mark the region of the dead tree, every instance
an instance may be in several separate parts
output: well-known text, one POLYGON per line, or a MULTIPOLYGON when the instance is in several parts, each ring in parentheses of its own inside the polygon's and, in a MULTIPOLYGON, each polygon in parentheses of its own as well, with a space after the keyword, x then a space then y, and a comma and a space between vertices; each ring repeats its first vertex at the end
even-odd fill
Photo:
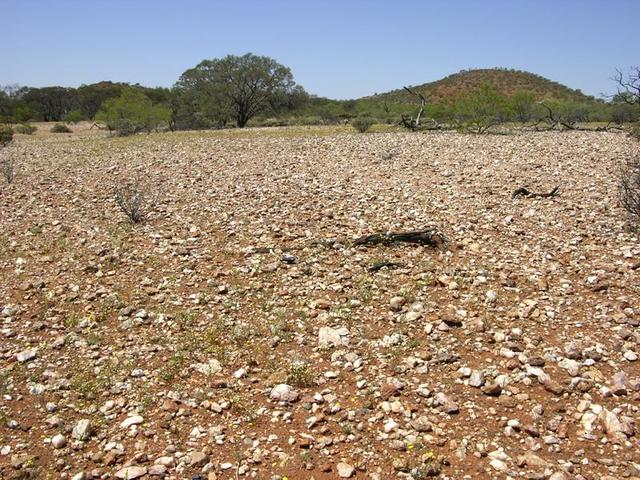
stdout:
POLYGON ((401 125, 410 130, 413 131, 417 130, 420 126, 420 121, 426 105, 427 101, 425 97, 419 92, 417 92, 406 86, 402 88, 412 95, 416 96, 421 101, 421 105, 417 114, 415 118, 404 116, 406 115, 401 115, 401 125))
POLYGON ((552 130, 559 126, 562 126, 569 130, 575 130, 577 129, 574 123, 570 124, 564 121, 559 117, 555 114, 551 107, 550 107, 543 101, 539 101, 538 104, 544 107, 547 111, 547 115, 541 118, 535 123, 530 126, 534 128, 538 131, 545 131, 552 130), (543 123, 548 126, 545 128, 540 128, 539 125, 543 123))
POLYGON ((616 69, 616 73, 613 78, 613 79, 618 85, 616 97, 628 104, 633 105, 640 105, 640 66, 631 67, 629 74, 625 77, 622 71, 616 69))
POLYGON ((547 111, 547 115, 541 118, 529 127, 533 127, 537 131, 548 131, 563 127, 564 129, 574 131, 594 131, 598 132, 616 130, 625 130, 620 126, 613 123, 615 122, 609 122, 606 126, 602 126, 594 128, 585 128, 578 125, 576 121, 568 122, 554 112, 552 108, 542 101, 539 101, 538 104, 544 107, 547 111), (546 127, 541 128, 539 124, 546 124, 546 127))

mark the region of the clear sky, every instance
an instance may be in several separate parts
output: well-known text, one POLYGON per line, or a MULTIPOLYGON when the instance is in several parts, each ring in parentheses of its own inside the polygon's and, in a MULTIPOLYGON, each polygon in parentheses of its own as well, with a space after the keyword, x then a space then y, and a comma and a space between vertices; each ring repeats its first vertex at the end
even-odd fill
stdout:
POLYGON ((616 90, 610 78, 616 70, 640 64, 639 39, 640 0, 447 0, 437 1, 399 0, 393 1, 371 0, 246 0, 242 1, 194 0, 0 0, 2 35, 0 63, 0 84, 76 86, 104 80, 123 81, 151 86, 171 86, 183 72, 205 59, 250 52, 271 57, 291 68, 296 80, 311 93, 334 98, 353 98, 438 79, 462 69, 504 67, 530 71, 596 96, 616 90))

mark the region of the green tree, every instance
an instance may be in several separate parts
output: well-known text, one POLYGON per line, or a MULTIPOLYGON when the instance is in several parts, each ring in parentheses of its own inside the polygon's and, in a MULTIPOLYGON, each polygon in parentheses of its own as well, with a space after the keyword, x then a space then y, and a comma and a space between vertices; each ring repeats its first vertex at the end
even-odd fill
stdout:
POLYGON ((237 126, 243 128, 249 120, 258 114, 270 111, 276 112, 285 106, 292 95, 300 95, 301 89, 297 88, 290 69, 265 56, 257 56, 249 53, 242 56, 229 55, 221 59, 205 60, 195 67, 184 72, 175 86, 182 100, 194 113, 198 112, 205 115, 213 124, 224 125, 230 117, 235 121, 237 126))
POLYGON ((31 108, 26 104, 22 103, 16 105, 13 111, 13 117, 16 122, 23 123, 28 121, 33 117, 33 112, 31 108))
POLYGON ((70 123, 77 123, 83 120, 84 120, 84 116, 81 110, 80 109, 76 109, 67 113, 64 117, 64 121, 70 123))
POLYGON ((519 90, 510 98, 511 109, 514 115, 515 119, 523 123, 529 121, 532 117, 535 100, 535 94, 529 91, 519 90))
POLYGON ((506 97, 502 96, 495 88, 487 84, 485 84, 480 87, 469 92, 456 102, 455 109, 455 115, 456 119, 464 129, 475 133, 485 133, 492 127, 504 122, 510 117, 510 110, 506 97))
POLYGON ((122 134, 128 134, 135 133, 139 131, 147 131, 156 130, 163 125, 168 123, 171 117, 171 112, 169 108, 161 105, 153 105, 152 101, 145 95, 141 92, 130 88, 125 88, 119 97, 111 99, 105 101, 95 117, 99 121, 105 122, 109 129, 118 131, 122 134))
POLYGON ((75 89, 55 86, 54 87, 34 88, 28 88, 21 98, 32 110, 35 118, 46 122, 51 121, 58 121, 62 120, 63 116, 73 108, 76 98, 75 89))

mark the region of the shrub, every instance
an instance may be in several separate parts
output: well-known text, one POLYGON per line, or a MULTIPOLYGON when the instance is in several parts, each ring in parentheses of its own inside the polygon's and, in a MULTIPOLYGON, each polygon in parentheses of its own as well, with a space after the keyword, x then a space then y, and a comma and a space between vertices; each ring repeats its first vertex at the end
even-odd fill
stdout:
POLYGON ((148 131, 157 130, 168 123, 171 119, 171 110, 164 106, 160 105, 153 105, 152 100, 142 93, 131 89, 125 89, 119 97, 106 100, 102 105, 95 118, 98 121, 104 122, 110 130, 115 131, 118 136, 126 136, 144 130, 148 131))
POLYGON ((370 128, 375 122, 372 118, 368 117, 359 117, 352 120, 351 124, 358 132, 363 133, 367 132, 370 128))
POLYGON ((79 110, 73 110, 69 112, 64 116, 64 120, 69 123, 77 123, 83 120, 84 120, 84 116, 82 112, 79 110))
POLYGON ((455 103, 455 118, 458 124, 459 130, 479 134, 486 133, 493 127, 505 122, 510 116, 509 106, 506 97, 502 96, 495 88, 487 84, 485 84, 474 90, 469 91, 455 103))
POLYGON ((148 186, 142 184, 138 177, 131 180, 125 180, 114 187, 114 194, 116 203, 120 209, 129 219, 133 224, 141 223, 147 219, 149 211, 153 206, 155 202, 150 193, 148 186))
POLYGON ((5 179, 8 184, 12 183, 15 177, 16 171, 16 167, 15 160, 6 158, 2 158, 0 161, 0 173, 5 179))
POLYGON ((65 125, 60 123, 57 123, 52 127, 51 132, 54 133, 69 133, 73 132, 65 125))
POLYGON ((13 131, 10 127, 6 126, 0 126, 0 147, 3 147, 9 144, 13 140, 13 136, 14 132, 13 131))
POLYGON ((310 387, 315 385, 315 375, 314 371, 310 367, 310 366, 304 363, 293 363, 290 367, 287 377, 287 382, 293 386, 300 387, 310 387))
POLYGON ((629 135, 633 138, 639 141, 640 141, 640 123, 635 123, 637 124, 632 125, 630 130, 629 131, 629 135))
POLYGON ((142 130, 142 128, 130 119, 122 118, 124 119, 118 119, 108 122, 107 123, 107 128, 115 133, 115 135, 123 137, 128 136, 134 135, 142 130))
POLYGON ((28 135, 32 135, 37 129, 38 128, 34 126, 29 123, 21 123, 23 124, 16 125, 13 129, 15 133, 28 135))
POLYGON ((620 202, 625 209, 636 221, 640 221, 640 155, 636 155, 627 161, 620 178, 619 191, 620 202))

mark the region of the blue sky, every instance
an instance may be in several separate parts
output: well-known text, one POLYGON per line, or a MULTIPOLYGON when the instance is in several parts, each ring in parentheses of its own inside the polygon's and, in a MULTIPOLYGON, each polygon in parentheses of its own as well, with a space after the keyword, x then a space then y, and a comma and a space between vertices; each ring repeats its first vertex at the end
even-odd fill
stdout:
POLYGON ((17 83, 32 86, 58 85, 73 86, 105 80, 136 82, 149 86, 171 86, 183 72, 205 59, 249 52, 270 56, 291 69, 297 81, 313 94, 335 98, 354 98, 401 87, 432 81, 462 69, 504 67, 530 71, 596 96, 616 90, 611 78, 616 68, 626 69, 639 64, 637 20, 640 16, 640 0, 494 0, 406 1, 359 0, 273 1, 137 0, 0 0, 3 30, 0 85, 17 83))

